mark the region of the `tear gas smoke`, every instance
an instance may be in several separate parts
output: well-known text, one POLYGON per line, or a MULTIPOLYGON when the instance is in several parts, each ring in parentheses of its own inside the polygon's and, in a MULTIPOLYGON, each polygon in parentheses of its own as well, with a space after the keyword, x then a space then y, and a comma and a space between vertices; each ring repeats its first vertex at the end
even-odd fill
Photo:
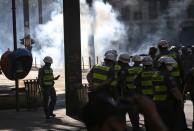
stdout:
POLYGON ((42 66, 43 62, 44 61, 42 61, 45 56, 50 56, 53 58, 53 62, 54 61, 52 66, 55 68, 55 67, 59 68, 63 68, 64 62, 64 46, 63 24, 62 4, 62 0, 54 2, 50 5, 50 10, 52 9, 50 16, 50 20, 44 24, 36 26, 35 30, 34 31, 35 37, 40 47, 39 49, 35 48, 33 49, 33 53, 36 58, 38 58, 42 66))
MULTIPOLYGON (((105 51, 110 48, 114 49, 118 49, 118 43, 120 44, 125 43, 123 38, 126 34, 124 25, 117 20, 118 12, 116 12, 112 9, 111 5, 103 3, 102 1, 94 1, 93 5, 93 9, 89 8, 85 0, 80 0, 80 4, 81 28, 81 41, 82 55, 85 59, 85 63, 89 62, 88 61, 88 54, 89 52, 88 47, 89 37, 90 35, 94 35, 94 40, 96 56, 100 56, 101 57, 103 56, 105 51), (112 43, 117 43, 113 45, 112 43)), ((39 53, 33 53, 41 57, 46 55, 50 55, 54 57, 54 64, 59 65, 56 67, 62 66, 63 64, 63 55, 60 55, 64 53, 63 42, 63 20, 62 13, 59 6, 63 4, 56 4, 56 6, 53 11, 52 13, 51 20, 46 23, 46 24, 38 26, 35 31, 36 33, 36 38, 39 42, 41 46, 39 53)), ((62 0, 58 2, 62 2, 62 0)))
POLYGON ((93 2, 93 6, 92 12, 90 9, 86 4, 85 0, 81 0, 80 2, 81 8, 80 7, 81 13, 81 34, 82 42, 81 40, 82 46, 82 55, 86 58, 88 58, 88 53, 84 53, 85 51, 88 52, 88 37, 89 35, 94 33, 94 40, 96 56, 103 58, 104 52, 108 49, 119 49, 119 44, 125 43, 125 38, 126 30, 123 24, 117 20, 118 12, 114 11, 111 5, 107 3, 106 5, 102 0, 97 0, 93 2))
MULTIPOLYGON (((88 54, 88 46, 89 36, 94 33, 94 40, 96 56, 103 58, 104 52, 109 49, 115 49, 121 52, 127 52, 125 51, 136 53, 147 53, 148 49, 150 45, 154 44, 159 40, 163 38, 168 39, 168 34, 171 33, 173 37, 176 33, 169 29, 168 24, 168 17, 175 18, 171 24, 173 29, 177 28, 178 24, 177 21, 181 21, 184 17, 184 12, 191 0, 180 1, 173 3, 171 3, 168 12, 160 16, 154 32, 150 33, 150 27, 142 27, 137 24, 133 23, 127 26, 117 19, 120 13, 113 9, 111 5, 107 3, 106 4, 101 0, 93 0, 93 11, 92 14, 85 0, 80 0, 81 32, 81 38, 82 56, 85 57, 87 62, 88 54), (136 46, 132 46, 135 42, 136 46)), ((39 58, 38 62, 42 61, 43 57, 47 55, 51 55, 54 60, 54 66, 63 66, 64 55, 63 32, 62 0, 48 0, 43 3, 43 16, 45 24, 41 25, 38 25, 38 18, 37 9, 33 9, 38 7, 36 2, 33 3, 34 0, 30 0, 31 5, 30 8, 30 22, 31 28, 30 30, 32 38, 35 38, 36 42, 33 49, 33 53, 34 57, 39 58)), ((12 27, 11 0, 4 1, 0 1, 0 13, 1 20, 0 23, 1 27, 0 34, 0 40, 1 44, 0 53, 4 52, 8 48, 13 49, 12 31, 12 27)), ((22 0, 18 0, 16 8, 17 14, 17 34, 18 40, 23 37, 23 15, 22 0)), ((130 8, 130 6, 138 6, 138 3, 133 3, 134 0, 126 0, 121 3, 128 4, 130 8)), ((23 45, 18 44, 18 48, 23 45)))
MULTIPOLYGON (((183 0, 185 1, 171 2, 170 3, 169 8, 166 13, 159 16, 157 25, 156 26, 157 29, 153 32, 151 33, 147 33, 147 34, 140 46, 137 50, 133 51, 133 54, 141 54, 148 53, 150 46, 156 46, 157 42, 162 39, 166 39, 170 41, 176 41, 176 38, 178 34, 177 28, 178 29, 180 25, 180 22, 185 19, 185 13, 187 8, 192 1, 193 0, 183 0)), ((141 39, 137 37, 136 37, 136 39, 141 39)), ((143 28, 146 30, 149 30, 145 28, 143 28)))
MULTIPOLYGON (((0 17, 1 19, 0 24, 1 28, 0 33, 0 42, 1 46, 0 51, 0 55, 5 52, 9 47, 11 51, 12 49, 13 51, 13 35, 12 26, 13 28, 12 19, 12 1, 10 0, 6 0, 4 1, 0 1, 0 17)), ((20 39, 24 37, 23 9, 23 0, 17 0, 16 3, 16 9, 17 37, 18 48, 23 47, 20 43, 20 39)), ((36 39, 36 42, 39 40, 35 37, 36 35, 36 27, 39 28, 38 25, 38 2, 34 0, 29 0, 30 20, 30 32, 33 39, 36 39)), ((61 10, 62 10, 62 7, 58 6, 59 4, 62 5, 62 4, 58 3, 61 1, 56 0, 54 3, 53 0, 48 0, 43 2, 43 21, 47 21, 51 19, 52 17, 49 16, 55 16, 58 12, 56 11, 61 10)), ((38 64, 40 64, 41 58, 44 57, 39 54, 41 51, 36 47, 34 47, 33 51, 33 56, 34 54, 36 55, 32 57, 34 57, 38 58, 37 63, 38 64)), ((35 42, 36 46, 39 44, 35 42)))

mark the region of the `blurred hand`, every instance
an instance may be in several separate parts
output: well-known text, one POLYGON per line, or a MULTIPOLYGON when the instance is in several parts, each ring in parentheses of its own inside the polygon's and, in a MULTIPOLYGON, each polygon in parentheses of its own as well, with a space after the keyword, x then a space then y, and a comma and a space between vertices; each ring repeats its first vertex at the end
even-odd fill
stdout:
POLYGON ((55 80, 58 80, 60 76, 59 74, 56 78, 55 76, 55 80))

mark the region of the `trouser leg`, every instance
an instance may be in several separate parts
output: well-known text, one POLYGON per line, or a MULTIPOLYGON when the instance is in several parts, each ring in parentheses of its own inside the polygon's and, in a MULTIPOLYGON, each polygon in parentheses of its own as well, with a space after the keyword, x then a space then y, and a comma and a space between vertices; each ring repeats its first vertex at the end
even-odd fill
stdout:
POLYGON ((44 112, 47 118, 49 115, 49 110, 48 105, 49 97, 48 90, 44 90, 43 93, 43 106, 44 112))
POLYGON ((51 99, 49 105, 49 114, 53 114, 53 111, 56 104, 56 92, 53 86, 50 91, 51 95, 51 99))
POLYGON ((129 114, 129 116, 133 129, 133 131, 138 131, 139 129, 139 114, 138 113, 134 111, 135 112, 131 112, 127 113, 129 114))

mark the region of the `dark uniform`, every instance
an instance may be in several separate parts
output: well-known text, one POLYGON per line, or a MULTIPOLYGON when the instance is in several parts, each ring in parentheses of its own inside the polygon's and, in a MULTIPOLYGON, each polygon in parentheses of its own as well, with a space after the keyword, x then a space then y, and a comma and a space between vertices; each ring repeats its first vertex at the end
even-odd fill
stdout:
POLYGON ((87 76, 87 80, 88 80, 91 92, 90 91, 89 98, 91 100, 95 100, 96 97, 103 96, 112 96, 116 97, 115 95, 115 91, 113 87, 112 85, 111 87, 111 83, 115 84, 114 77, 115 77, 114 72, 114 65, 109 66, 104 64, 103 65, 97 64, 98 65, 94 65, 92 69, 90 71, 87 76))
POLYGON ((191 48, 187 47, 185 47, 182 49, 182 53, 181 57, 183 65, 183 67, 185 75, 189 72, 193 65, 193 59, 192 61, 193 58, 191 48))
MULTIPOLYGON (((183 95, 184 89, 184 72, 181 59, 179 55, 177 53, 168 51, 169 50, 163 50, 163 52, 162 50, 158 56, 157 55, 156 61, 163 56, 165 56, 175 59, 173 60, 177 60, 175 61, 178 63, 173 65, 173 69, 170 73, 171 76, 175 78, 177 85, 178 88, 182 94, 183 96, 184 94, 183 95)), ((182 111, 180 112, 182 115, 182 119, 181 117, 180 121, 183 121, 178 124, 186 129, 187 129, 187 127, 185 115, 183 108, 182 111)), ((178 112, 181 109, 177 109, 178 112)))
POLYGON ((186 76, 185 81, 185 92, 190 92, 192 102, 194 102, 194 68, 192 68, 188 73, 186 76))
MULTIPOLYGON (((153 76, 156 71, 156 70, 151 67, 145 68, 144 66, 141 72, 137 77, 135 81, 135 84, 137 88, 137 92, 142 95, 146 96, 152 100, 153 100, 154 94, 154 88, 153 84, 152 79, 153 76)), ((150 131, 150 128, 147 123, 149 123, 148 121, 150 120, 146 120, 146 117, 145 119, 145 123, 146 131, 150 131)))
MULTIPOLYGON (((134 66, 130 68, 127 69, 129 70, 126 70, 126 77, 122 80, 125 80, 126 84, 125 82, 126 89, 124 94, 125 96, 130 98, 136 95, 137 94, 137 90, 135 85, 134 82, 139 73, 142 71, 142 67, 138 66, 134 66)), ((128 114, 131 121, 133 127, 133 131, 139 131, 139 112, 137 108, 135 108, 135 105, 133 109, 132 107, 130 111, 128 111, 128 114)))
POLYGON ((177 64, 175 65, 174 66, 173 70, 171 72, 171 76, 172 76, 176 79, 177 85, 181 92, 183 93, 183 89, 184 91, 183 87, 184 73, 181 59, 179 55, 177 53, 168 51, 169 50, 165 50, 161 52, 160 53, 156 58, 156 61, 163 56, 166 56, 174 59, 175 61, 176 59, 177 64))
POLYGON ((138 93, 139 93, 148 97, 151 99, 153 99, 154 92, 152 80, 152 77, 156 71, 155 69, 151 68, 143 68, 140 74, 138 75, 136 80, 135 81, 135 85, 136 83, 138 93))
POLYGON ((157 72, 153 75, 152 82, 153 80, 154 92, 153 101, 155 102, 158 112, 160 115, 160 116, 169 129, 171 131, 183 131, 183 127, 180 128, 178 125, 180 120, 179 119, 181 118, 179 114, 180 114, 179 110, 175 109, 177 108, 181 108, 180 106, 180 102, 175 99, 170 91, 176 88, 178 89, 176 86, 176 82, 174 78, 170 76, 171 75, 167 72, 157 72))
POLYGON ((132 96, 137 93, 137 90, 134 81, 135 83, 135 80, 140 73, 141 73, 142 69, 142 67, 140 66, 134 66, 132 67, 127 70, 126 85, 126 92, 128 96, 132 96))
POLYGON ((56 92, 54 86, 54 79, 55 79, 53 74, 53 70, 49 67, 45 66, 39 69, 38 77, 39 83, 42 89, 43 97, 43 103, 44 111, 47 119, 48 118, 51 116, 56 116, 53 113, 54 108, 56 103, 56 92), (50 96, 50 100, 49 102, 49 98, 50 96))

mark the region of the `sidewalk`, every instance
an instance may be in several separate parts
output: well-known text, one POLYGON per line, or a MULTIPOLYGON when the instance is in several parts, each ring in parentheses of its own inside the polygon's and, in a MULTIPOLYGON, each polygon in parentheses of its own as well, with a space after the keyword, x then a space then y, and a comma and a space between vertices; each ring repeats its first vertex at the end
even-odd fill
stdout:
MULTIPOLYGON (((46 130, 53 131, 59 130, 70 131, 86 131, 84 127, 83 123, 69 117, 64 113, 66 113, 65 106, 64 92, 59 92, 63 94, 58 94, 58 98, 56 107, 54 113, 56 114, 56 118, 54 118, 50 120, 45 120, 44 114, 42 109, 41 107, 36 110, 32 110, 22 109, 18 112, 17 113, 15 109, 7 110, 0 110, 0 130, 13 131, 40 131, 38 130, 44 131, 48 131, 46 130)), ((193 121, 192 114, 193 114, 192 107, 192 103, 188 100, 185 104, 185 112, 188 125, 190 129, 192 126, 192 119, 193 121)), ((129 120, 127 120, 127 123, 130 124, 129 120)), ((140 123, 142 123, 142 117, 140 123)))
MULTIPOLYGON (((38 130, 45 131, 49 130, 53 131, 57 130, 74 131, 84 131, 84 124, 71 118, 66 115, 65 105, 65 101, 64 80, 64 76, 63 71, 59 70, 54 74, 59 74, 61 75, 60 79, 56 82, 55 87, 57 95, 57 103, 54 112, 56 114, 56 118, 51 119, 50 121, 46 121, 42 107, 37 108, 39 109, 34 110, 30 110, 30 111, 22 107, 18 113, 15 109, 0 110, 0 130, 13 131, 34 131, 38 130)), ((11 81, 7 79, 4 75, 0 75, 1 86, 5 85, 6 86, 14 86, 14 81, 11 81)), ((36 70, 35 71, 31 71, 27 77, 24 79, 33 79, 37 77, 38 73, 36 70)), ((20 87, 24 87, 23 80, 20 80, 20 87)))
MULTIPOLYGON (((57 101, 56 107, 54 111, 56 115, 56 117, 49 121, 46 121, 45 118, 43 110, 41 107, 36 110, 32 110, 30 111, 26 109, 22 109, 18 112, 17 113, 15 109, 7 110, 0 110, 0 130, 3 131, 48 131, 46 130, 53 131, 61 130, 66 131, 85 131, 83 123, 71 118, 66 115, 65 104, 65 100, 64 81, 64 77, 62 73, 62 78, 56 83, 57 101)), ((193 115, 193 110, 192 108, 193 106, 191 101, 187 101, 185 104, 185 112, 188 125, 190 129, 192 127, 193 115)), ((14 85, 14 81, 8 81, 4 76, 0 75, 0 81, 5 85, 14 85)), ((37 72, 33 71, 35 72, 31 72, 31 74, 29 78, 34 78, 37 74, 37 72)), ((143 124, 143 119, 141 116, 140 124, 141 122, 141 127, 143 124)), ((129 119, 127 119, 127 124, 130 124, 129 119)), ((85 83, 87 79, 83 79, 83 83, 85 83)))
POLYGON ((41 107, 35 110, 20 109, 19 113, 18 111, 17 113, 15 109, 7 110, 0 110, 0 117, 1 115, 0 122, 0 130, 13 131, 13 130, 16 131, 16 130, 21 131, 34 131, 38 130, 45 131, 49 130, 53 131, 57 130, 74 131, 85 131, 83 123, 80 122, 69 117, 65 114, 65 105, 64 107, 65 102, 63 98, 62 100, 62 96, 63 94, 60 95, 61 98, 58 98, 57 104, 54 113, 56 114, 56 118, 54 118, 48 121, 49 120, 45 120, 45 117, 43 111, 41 107))

